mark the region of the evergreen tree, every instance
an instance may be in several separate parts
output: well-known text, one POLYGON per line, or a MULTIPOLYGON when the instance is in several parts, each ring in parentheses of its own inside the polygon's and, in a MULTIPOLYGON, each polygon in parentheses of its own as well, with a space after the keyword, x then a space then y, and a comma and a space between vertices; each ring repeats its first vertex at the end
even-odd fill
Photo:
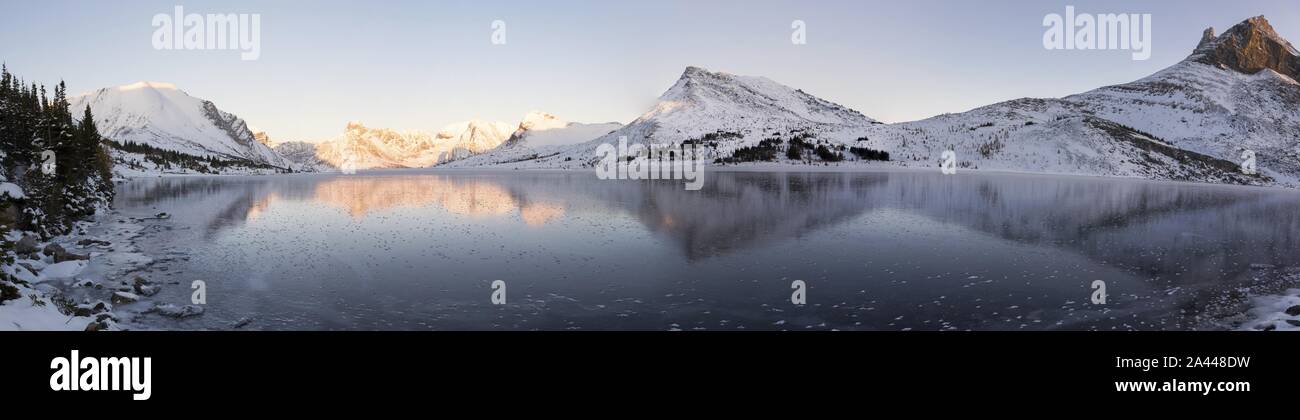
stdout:
POLYGON ((112 194, 112 168, 113 164, 108 144, 104 141, 98 132, 91 109, 87 104, 78 127, 78 136, 79 151, 81 155, 80 164, 89 171, 83 175, 90 178, 89 182, 96 194, 111 202, 112 194))
POLYGON ((90 109, 85 109, 79 122, 73 119, 64 81, 55 86, 51 97, 44 86, 26 83, 8 72, 7 65, 0 68, 0 175, 23 188, 25 197, 12 203, 0 203, 0 210, 16 207, 18 215, 17 228, 36 232, 45 237, 67 233, 75 220, 94 214, 97 209, 110 203, 112 196, 111 172, 112 162, 104 141, 98 133, 90 109), (45 152, 53 152, 55 166, 52 174, 42 170, 45 152))

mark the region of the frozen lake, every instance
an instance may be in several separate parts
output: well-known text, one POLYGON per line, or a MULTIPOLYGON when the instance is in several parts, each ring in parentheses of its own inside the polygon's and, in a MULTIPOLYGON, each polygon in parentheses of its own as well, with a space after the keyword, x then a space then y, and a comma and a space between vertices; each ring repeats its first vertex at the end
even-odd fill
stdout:
POLYGON ((169 219, 146 220, 139 247, 159 261, 140 275, 173 283, 151 299, 160 303, 189 304, 191 280, 207 282, 206 314, 181 321, 145 314, 131 322, 139 329, 228 329, 243 317, 251 320, 244 329, 516 330, 611 329, 658 330, 816 329, 865 330, 1229 329, 1252 293, 1273 293, 1288 286, 1277 278, 1300 264, 1300 194, 1287 190, 1075 177, 961 173, 947 177, 936 172, 708 172, 703 190, 686 192, 680 182, 603 181, 586 172, 472 171, 399 171, 255 177, 178 177, 135 180, 118 186, 116 219, 170 213, 169 219), (1105 281, 1109 298, 1104 306, 1091 303, 1093 280, 1105 281), (793 281, 806 282, 806 305, 791 304, 793 281), (506 283, 505 305, 492 304, 494 279, 506 283))

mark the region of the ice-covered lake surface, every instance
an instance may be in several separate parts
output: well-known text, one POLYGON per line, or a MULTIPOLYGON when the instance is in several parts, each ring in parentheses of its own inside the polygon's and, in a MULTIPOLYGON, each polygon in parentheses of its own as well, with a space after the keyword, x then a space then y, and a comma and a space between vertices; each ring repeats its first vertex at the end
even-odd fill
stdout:
POLYGON ((139 247, 158 261, 141 275, 171 284, 152 299, 158 303, 190 304, 192 280, 206 281, 206 313, 179 320, 153 315, 138 315, 126 325, 145 329, 400 330, 771 330, 868 330, 1215 329, 1240 328, 1253 298, 1289 289, 1300 261, 1300 194, 1289 190, 1077 177, 965 173, 947 176, 934 172, 708 172, 703 190, 687 192, 680 181, 606 181, 588 172, 481 171, 396 171, 278 176, 154 178, 119 184, 114 218, 146 217, 165 212, 170 218, 145 220, 139 247), (806 283, 806 305, 791 303, 795 280, 806 283), (1092 303, 1094 280, 1106 282, 1106 304, 1092 303), (493 280, 505 282, 505 304, 493 305, 493 280))

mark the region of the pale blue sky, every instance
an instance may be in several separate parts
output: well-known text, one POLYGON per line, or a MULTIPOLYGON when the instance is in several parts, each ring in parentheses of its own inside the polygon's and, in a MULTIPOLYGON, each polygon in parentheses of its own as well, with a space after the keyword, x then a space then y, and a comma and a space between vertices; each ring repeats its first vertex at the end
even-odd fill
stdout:
POLYGON ((49 84, 65 79, 72 94, 143 80, 173 82, 191 95, 211 100, 279 140, 320 140, 338 135, 350 119, 385 128, 434 130, 450 122, 474 118, 516 122, 530 109, 546 110, 574 122, 630 121, 646 110, 689 64, 740 74, 765 76, 888 122, 912 120, 1025 96, 1060 96, 1143 77, 1186 57, 1208 25, 1221 31, 1250 16, 1265 14, 1283 36, 1300 42, 1300 2, 1284 0, 1132 1, 937 0, 753 1, 357 1, 4 1, 0 1, 0 59, 21 76, 49 84), (1154 51, 1149 61, 1132 61, 1127 51, 1048 51, 1042 47, 1042 19, 1046 13, 1063 13, 1066 3, 1088 13, 1152 13, 1154 51), (158 51, 151 44, 153 14, 171 12, 175 4, 184 4, 187 13, 261 13, 261 58, 243 62, 235 51, 158 51), (792 46, 790 25, 795 18, 807 22, 807 45, 792 46), (507 45, 491 45, 492 20, 507 22, 507 45))

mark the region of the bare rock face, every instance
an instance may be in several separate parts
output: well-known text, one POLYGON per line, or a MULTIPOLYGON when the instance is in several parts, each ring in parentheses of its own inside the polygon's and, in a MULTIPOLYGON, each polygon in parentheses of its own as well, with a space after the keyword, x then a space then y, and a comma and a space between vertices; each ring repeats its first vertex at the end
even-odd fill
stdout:
POLYGON ((1262 16, 1257 16, 1237 24, 1216 38, 1212 27, 1206 30, 1200 43, 1190 59, 1201 63, 1225 67, 1242 73, 1253 74, 1265 69, 1270 69, 1294 79, 1300 80, 1300 53, 1287 41, 1277 34, 1267 20, 1262 16))
POLYGON ((258 131, 253 134, 254 138, 257 142, 274 149, 276 145, 266 132, 262 131, 258 131))

